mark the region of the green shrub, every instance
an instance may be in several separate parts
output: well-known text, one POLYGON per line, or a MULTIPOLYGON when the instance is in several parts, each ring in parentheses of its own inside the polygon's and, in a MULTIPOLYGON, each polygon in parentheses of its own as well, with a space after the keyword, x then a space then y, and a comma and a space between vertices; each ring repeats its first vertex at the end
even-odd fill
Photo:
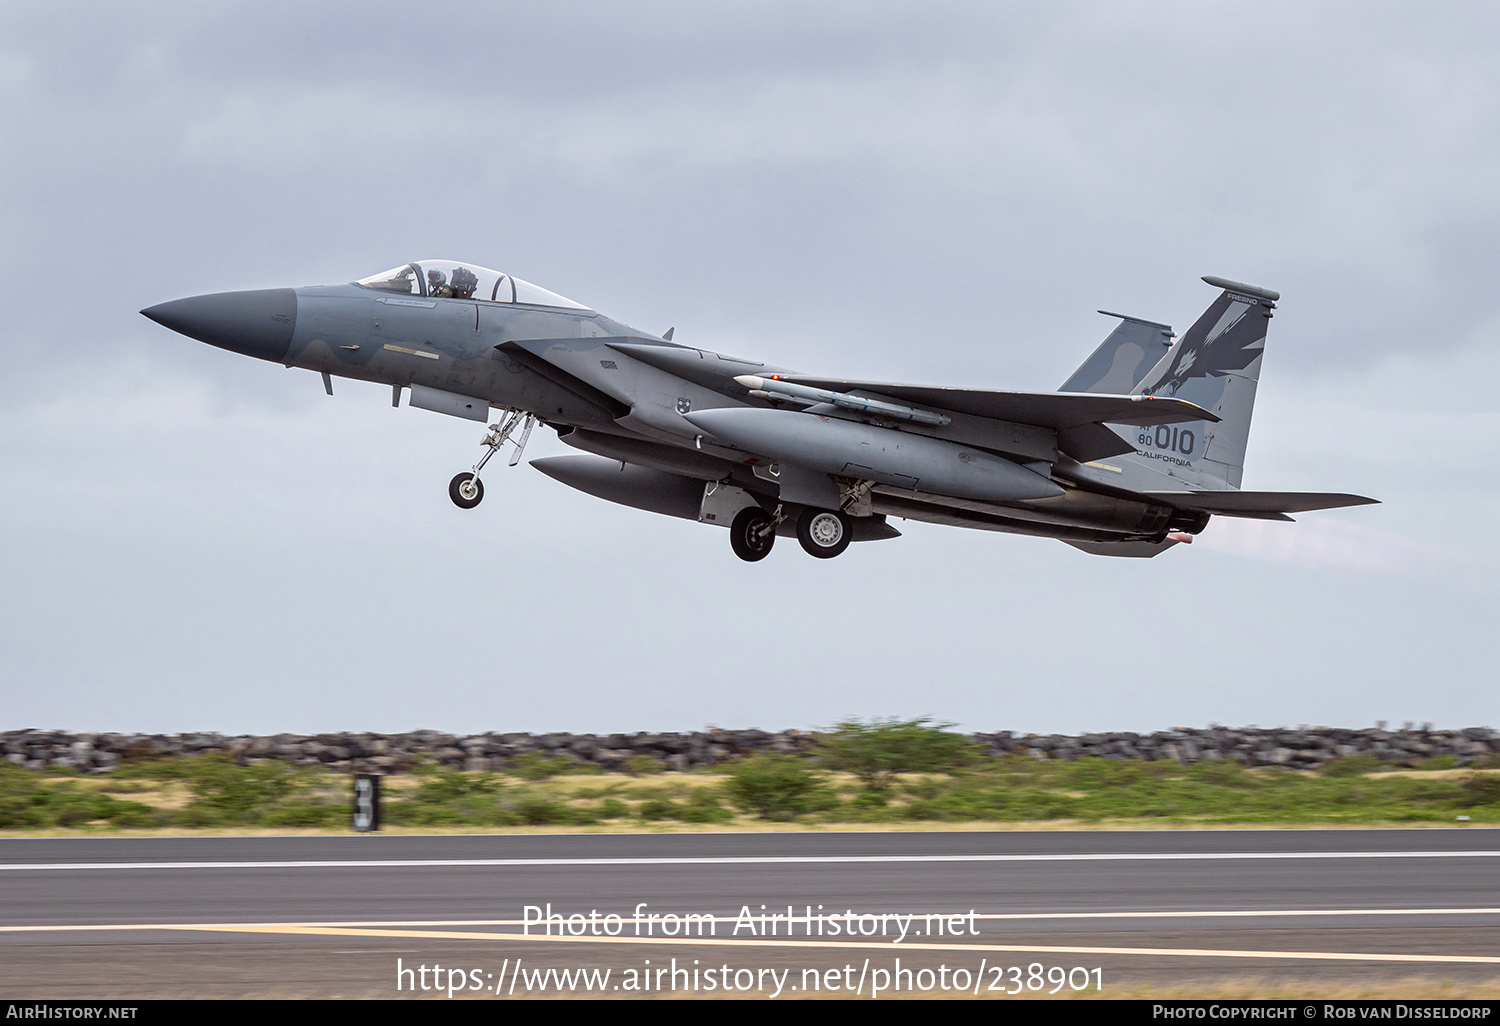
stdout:
POLYGON ((1232 759, 1222 758, 1214 760, 1206 760, 1186 769, 1189 775, 1203 782, 1219 786, 1242 787, 1252 787, 1254 783, 1242 764, 1232 759))
POLYGON ((668 799, 660 798, 653 798, 644 802, 638 807, 637 811, 641 818, 648 820, 656 820, 674 818, 676 810, 675 804, 668 799))
POLYGON ((664 794, 659 793, 649 798, 638 807, 637 812, 643 819, 650 820, 676 819, 688 823, 706 823, 719 822, 733 818, 733 813, 722 807, 713 788, 703 787, 695 789, 687 802, 676 802, 664 794))
POLYGON ((539 796, 522 798, 510 804, 510 811, 522 822, 529 825, 584 825, 597 821, 598 814, 595 810, 570 806, 564 802, 539 796))
POLYGON ((606 798, 601 802, 597 812, 598 819, 616 819, 629 815, 631 809, 625 803, 614 798, 606 798))
POLYGON ((43 828, 52 826, 75 827, 102 820, 114 825, 140 826, 153 824, 158 817, 155 809, 139 803, 122 801, 93 790, 79 790, 74 782, 46 783, 28 770, 0 771, 0 828, 43 828))
POLYGON ((676 817, 681 821, 687 823, 709 823, 722 822, 733 818, 733 813, 721 806, 705 806, 689 804, 679 807, 676 811, 676 817))
POLYGON ((602 768, 592 763, 584 762, 568 756, 553 756, 540 753, 526 753, 513 758, 508 772, 530 781, 540 781, 562 774, 585 775, 598 775, 603 773, 602 768))
POLYGON ((259 817, 260 824, 267 826, 310 827, 333 827, 343 825, 351 821, 352 811, 350 807, 330 804, 303 803, 269 810, 259 817))
POLYGON ((194 818, 205 823, 231 821, 253 821, 269 807, 306 790, 309 773, 276 761, 265 761, 242 767, 215 756, 203 756, 184 760, 185 778, 194 798, 186 810, 194 812, 194 818))
POLYGON ((161 827, 168 825, 170 821, 170 814, 165 810, 157 809, 138 803, 120 803, 126 807, 111 817, 110 822, 112 827, 131 829, 141 829, 161 827))
POLYGON ((632 775, 655 774, 664 772, 667 768, 666 764, 661 760, 649 754, 639 754, 631 757, 624 762, 624 770, 632 775))
POLYGON ((798 758, 780 755, 759 754, 735 760, 729 767, 730 778, 724 786, 726 795, 737 806, 762 818, 776 820, 787 820, 806 813, 836 806, 837 801, 821 775, 811 770, 798 758))
POLYGON ((197 773, 202 763, 208 760, 224 761, 226 757, 221 755, 205 755, 191 756, 154 751, 133 755, 127 750, 123 757, 124 761, 110 773, 111 780, 140 780, 167 781, 187 779, 197 773))
POLYGON ((1467 776, 1461 784, 1466 805, 1486 805, 1500 803, 1500 776, 1475 773, 1467 776))
POLYGON ((720 822, 733 818, 733 813, 721 805, 715 788, 701 787, 694 789, 687 803, 678 807, 675 812, 677 818, 683 822, 694 823, 705 823, 720 822))
POLYGON ((853 773, 871 790, 886 790, 900 772, 949 772, 964 762, 969 746, 964 736, 942 729, 953 724, 930 725, 930 717, 910 721, 876 720, 869 723, 850 721, 837 724, 834 729, 818 738, 818 754, 821 765, 853 773))
POLYGON ((133 794, 153 791, 157 789, 155 785, 141 781, 119 780, 112 775, 102 781, 98 788, 101 792, 117 794, 133 794))
POLYGON ((510 773, 529 781, 540 781, 567 772, 568 766, 566 762, 557 758, 539 753, 525 753, 514 758, 509 769, 510 773))
POLYGON ((1368 754, 1358 754, 1336 759, 1323 766, 1319 772, 1326 776, 1339 777, 1361 775, 1380 770, 1385 766, 1376 756, 1368 754))
POLYGON ((501 782, 491 774, 467 773, 449 769, 434 769, 423 772, 423 779, 410 799, 423 804, 444 804, 458 800, 477 797, 482 798, 498 795, 502 786, 501 782))

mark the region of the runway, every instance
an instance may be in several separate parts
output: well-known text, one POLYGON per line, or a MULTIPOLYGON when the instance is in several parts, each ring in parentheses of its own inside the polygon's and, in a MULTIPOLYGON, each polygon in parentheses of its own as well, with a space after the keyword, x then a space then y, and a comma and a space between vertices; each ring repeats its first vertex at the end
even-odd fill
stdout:
POLYGON ((1138 994, 1141 987, 1199 989, 1252 978, 1283 987, 1450 979, 1460 988, 1500 979, 1500 830, 1452 830, 836 833, 0 839, 0 995, 9 998, 235 996, 282 997, 444 995, 506 997, 577 992, 586 982, 612 996, 635 996, 653 981, 691 993, 857 994, 953 991, 985 997, 1097 991, 1138 994))

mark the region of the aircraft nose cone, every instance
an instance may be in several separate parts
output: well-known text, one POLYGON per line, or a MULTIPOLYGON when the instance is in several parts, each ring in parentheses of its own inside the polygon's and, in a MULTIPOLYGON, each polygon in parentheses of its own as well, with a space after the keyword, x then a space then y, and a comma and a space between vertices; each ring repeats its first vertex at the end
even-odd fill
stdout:
POLYGON ((139 311, 145 316, 170 329, 194 339, 241 354, 281 363, 289 350, 296 324, 297 298, 294 289, 283 288, 202 295, 163 303, 139 311))

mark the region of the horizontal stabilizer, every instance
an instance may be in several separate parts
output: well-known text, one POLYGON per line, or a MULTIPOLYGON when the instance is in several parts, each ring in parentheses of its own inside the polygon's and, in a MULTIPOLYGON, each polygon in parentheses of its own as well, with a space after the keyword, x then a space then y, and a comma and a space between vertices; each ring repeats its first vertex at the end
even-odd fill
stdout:
POLYGON ((834 391, 865 393, 875 398, 888 398, 915 405, 1063 431, 1088 424, 1103 423, 1150 425, 1219 420, 1215 414, 1186 400, 1133 395, 1111 395, 1088 393, 1047 393, 969 389, 815 378, 801 375, 781 375, 786 381, 834 391))
POLYGON ((1080 463, 1088 463, 1136 451, 1136 445, 1102 424, 1086 424, 1058 432, 1058 448, 1080 463))
POLYGON ((1357 495, 1337 493, 1248 491, 1230 490, 1204 490, 1200 491, 1157 491, 1140 493, 1150 498, 1178 508, 1228 516, 1261 519, 1289 519, 1285 514, 1376 503, 1380 500, 1357 495))

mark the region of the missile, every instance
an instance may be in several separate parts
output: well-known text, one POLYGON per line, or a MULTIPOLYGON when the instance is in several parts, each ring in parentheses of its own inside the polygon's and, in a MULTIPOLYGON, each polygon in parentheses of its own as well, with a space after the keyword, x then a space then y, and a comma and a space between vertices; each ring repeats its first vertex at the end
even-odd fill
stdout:
POLYGON ((747 451, 818 471, 910 489, 982 501, 1016 501, 1061 495, 1065 491, 1046 475, 984 451, 951 442, 850 421, 796 411, 740 407, 694 411, 683 416, 708 435, 747 451))
POLYGON ((925 410, 871 399, 847 393, 815 388, 781 380, 775 376, 739 375, 734 380, 754 393, 762 393, 771 397, 788 397, 832 404, 842 408, 935 426, 943 426, 951 423, 951 418, 945 415, 925 410))

